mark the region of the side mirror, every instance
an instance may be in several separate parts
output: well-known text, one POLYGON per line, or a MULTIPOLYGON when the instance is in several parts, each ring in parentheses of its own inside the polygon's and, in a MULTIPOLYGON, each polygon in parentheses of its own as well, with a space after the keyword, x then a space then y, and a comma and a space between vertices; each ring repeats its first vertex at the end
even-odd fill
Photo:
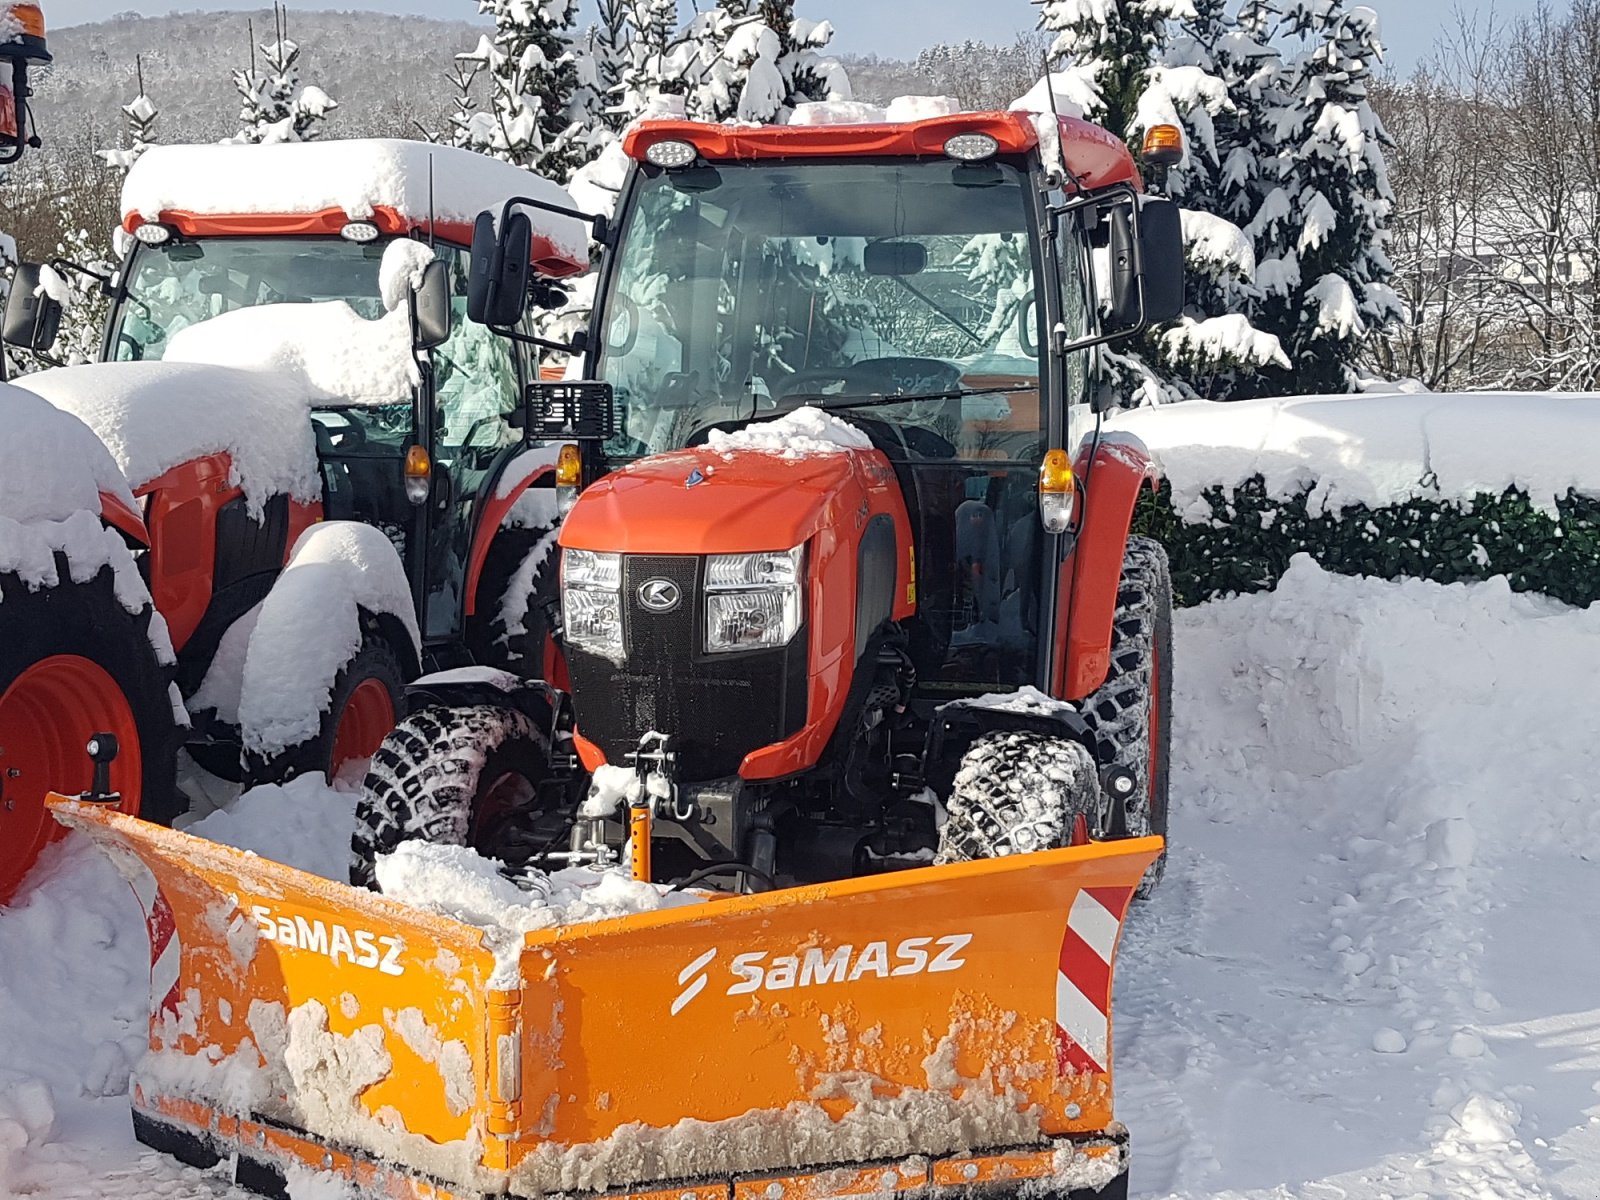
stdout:
POLYGON ((1182 229, 1178 206, 1167 198, 1141 197, 1137 222, 1131 205, 1120 204, 1108 211, 1111 308, 1107 320, 1108 331, 1132 332, 1176 318, 1182 311, 1184 282, 1182 229), (1143 303, 1139 292, 1142 279, 1143 303))
POLYGON ((478 323, 501 327, 514 326, 522 315, 529 276, 532 239, 532 224, 526 213, 512 212, 497 235, 492 212, 481 213, 475 223, 468 287, 468 317, 478 323))
POLYGON ((1148 197, 1141 202, 1139 221, 1140 259, 1144 277, 1145 319, 1153 325, 1176 319, 1182 312, 1184 297, 1184 250, 1181 218, 1178 205, 1169 199, 1148 197))
POLYGON ((62 307, 60 302, 46 294, 41 287, 41 265, 34 263, 21 263, 16 268, 8 297, 0 336, 8 344, 42 354, 47 352, 55 342, 62 319, 62 307))
POLYGON ((419 350, 432 349, 446 342, 450 335, 450 303, 447 268, 445 262, 436 259, 425 268, 420 286, 413 296, 413 336, 415 348, 419 350))

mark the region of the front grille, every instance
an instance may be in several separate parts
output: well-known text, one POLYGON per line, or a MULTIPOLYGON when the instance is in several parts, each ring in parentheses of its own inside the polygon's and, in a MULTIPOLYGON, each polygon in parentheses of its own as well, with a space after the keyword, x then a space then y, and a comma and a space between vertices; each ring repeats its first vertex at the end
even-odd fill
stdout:
POLYGON ((733 775, 746 753, 789 737, 803 726, 806 714, 806 628, 804 624, 787 647, 712 656, 703 653, 702 559, 696 556, 624 555, 622 585, 625 657, 621 666, 572 646, 566 648, 578 726, 583 735, 601 747, 610 763, 621 766, 642 735, 653 730, 670 735, 677 750, 680 775, 688 783, 733 775), (655 613, 640 604, 639 586, 652 579, 666 579, 679 588, 680 604, 671 612, 655 613))

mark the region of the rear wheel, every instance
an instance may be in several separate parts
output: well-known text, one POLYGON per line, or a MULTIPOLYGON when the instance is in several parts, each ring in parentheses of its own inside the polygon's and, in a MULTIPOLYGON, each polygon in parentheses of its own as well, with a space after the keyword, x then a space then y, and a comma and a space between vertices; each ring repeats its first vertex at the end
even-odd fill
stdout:
MULTIPOLYGON (((1130 803, 1109 803, 1111 835, 1121 837, 1168 836, 1172 622, 1172 590, 1165 548, 1150 538, 1128 538, 1113 624, 1109 671, 1105 682, 1079 706, 1084 721, 1099 735, 1101 766, 1115 762, 1134 772, 1140 785, 1130 803)), ((1137 894, 1146 898, 1158 886, 1167 864, 1165 851, 1147 871, 1137 894)))
POLYGON ((939 863, 963 862, 1062 847, 1087 841, 1089 827, 1099 803, 1097 774, 1092 754, 1076 741, 1028 732, 1004 732, 984 735, 972 743, 957 771, 935 860, 939 863))
POLYGON ((64 832, 49 815, 43 800, 49 791, 72 793, 88 790, 94 773, 85 746, 96 732, 116 735, 120 751, 110 770, 112 789, 122 795, 122 810, 166 823, 176 814, 175 762, 178 736, 168 685, 172 671, 161 665, 148 637, 152 608, 131 614, 116 597, 113 572, 107 567, 86 583, 73 582, 66 562, 58 558, 59 586, 32 591, 15 574, 0 574, 0 903, 11 897, 44 846, 64 832))
POLYGON ((375 860, 409 839, 470 847, 491 854, 505 818, 530 809, 549 770, 549 739, 526 714, 514 709, 483 705, 454 708, 430 706, 407 717, 385 739, 372 760, 358 806, 349 880, 356 886, 375 887, 375 860))
POLYGON ((402 704, 405 674, 396 652, 383 637, 371 634, 334 680, 329 707, 322 715, 317 735, 268 757, 246 753, 248 785, 285 782, 305 773, 322 772, 331 782, 355 764, 371 758, 396 724, 402 704))

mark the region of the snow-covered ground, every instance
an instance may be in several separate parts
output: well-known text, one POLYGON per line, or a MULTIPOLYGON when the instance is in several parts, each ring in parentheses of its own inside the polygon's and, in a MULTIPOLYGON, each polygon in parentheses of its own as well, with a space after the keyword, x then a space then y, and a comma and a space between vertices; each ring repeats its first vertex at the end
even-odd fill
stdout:
MULTIPOLYGON (((1600 676, 1600 606, 1584 612, 1509 591, 1502 582, 1446 586, 1335 577, 1299 559, 1274 592, 1218 602, 1177 614, 1173 859, 1161 892, 1134 913, 1123 947, 1116 1006, 1117 1111, 1134 1136, 1134 1195, 1295 1199, 1600 1197, 1600 807, 1592 795, 1600 754, 1592 681, 1600 676)), ((16 907, 0 914, 0 1195, 206 1197, 226 1189, 139 1150, 128 1131, 124 1090, 129 1062, 144 1044, 146 957, 143 928, 124 885, 92 849, 72 839, 52 851, 16 907)), ((269 851, 290 822, 299 830, 287 852, 312 868, 348 835, 352 797, 304 785, 252 794, 194 829, 269 851)))

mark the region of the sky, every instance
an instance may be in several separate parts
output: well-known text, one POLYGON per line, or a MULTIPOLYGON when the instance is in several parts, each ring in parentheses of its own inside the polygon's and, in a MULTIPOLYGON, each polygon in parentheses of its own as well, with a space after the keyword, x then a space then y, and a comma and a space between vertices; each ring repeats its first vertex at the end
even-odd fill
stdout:
MULTIPOLYGON (((799 0, 797 7, 803 16, 833 21, 836 32, 834 47, 840 51, 912 59, 924 45, 970 39, 1001 43, 1036 24, 1037 7, 1028 0, 799 0)), ((1364 0, 1379 13, 1382 34, 1389 47, 1388 66, 1403 74, 1429 51, 1455 5, 1444 0, 1364 0)), ((62 26, 103 19, 117 13, 133 11, 151 15, 177 10, 238 10, 260 6, 233 0, 142 3, 137 0, 44 0, 49 24, 62 26)), ((441 17, 470 17, 477 9, 473 0, 290 0, 294 9, 369 9, 441 17)), ((1532 9, 1536 0, 1495 0, 1493 6, 1500 18, 1513 18, 1532 9)), ((1491 0, 1462 0, 1463 6, 1488 11, 1491 0)), ((584 9, 592 12, 592 0, 584 0, 584 9)), ((687 0, 679 0, 687 12, 687 0)))

